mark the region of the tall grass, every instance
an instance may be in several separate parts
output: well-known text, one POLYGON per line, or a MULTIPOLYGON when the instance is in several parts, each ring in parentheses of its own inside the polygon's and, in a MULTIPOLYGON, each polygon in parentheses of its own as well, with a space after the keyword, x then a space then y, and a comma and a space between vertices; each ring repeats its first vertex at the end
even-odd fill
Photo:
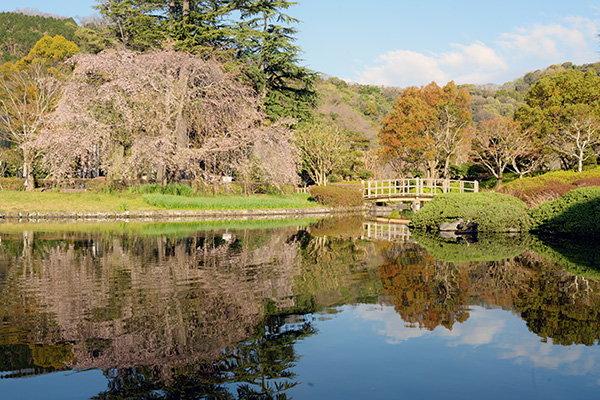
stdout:
POLYGON ((166 185, 162 185, 157 183, 153 183, 151 184, 144 184, 133 187, 128 190, 132 193, 145 194, 165 194, 179 196, 184 196, 191 197, 197 195, 193 188, 188 185, 183 184, 179 183, 170 183, 166 185))
POLYGON ((300 194, 281 196, 257 195, 248 197, 242 196, 191 197, 187 197, 162 194, 146 194, 141 197, 147 204, 158 207, 168 209, 206 209, 210 210, 223 209, 272 209, 295 208, 305 208, 318 207, 317 203, 308 200, 309 196, 305 194, 300 194))

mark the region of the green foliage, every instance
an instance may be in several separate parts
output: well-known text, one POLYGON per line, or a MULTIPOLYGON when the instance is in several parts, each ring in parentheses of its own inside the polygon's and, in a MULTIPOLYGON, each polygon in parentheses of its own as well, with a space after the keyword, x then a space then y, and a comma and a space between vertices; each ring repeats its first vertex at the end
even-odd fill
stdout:
POLYGON ((78 40, 75 34, 77 28, 77 24, 72 18, 66 19, 61 19, 50 17, 34 16, 8 12, 1 12, 0 17, 0 64, 7 62, 14 62, 25 57, 38 41, 45 35, 53 36, 58 35, 62 35, 66 40, 77 42, 78 40))
POLYGON ((353 133, 366 139, 367 148, 376 141, 376 135, 382 120, 394 107, 394 102, 401 92, 401 88, 369 86, 371 85, 349 84, 338 78, 333 77, 317 80, 315 87, 319 95, 320 99, 317 110, 318 115, 329 124, 335 125, 342 129, 353 133))
POLYGON ((479 232, 494 232, 525 231, 529 228, 530 223, 525 204, 520 200, 512 196, 499 193, 485 192, 477 193, 451 193, 439 195, 435 197, 413 216, 412 223, 417 229, 438 230, 441 223, 455 220, 461 218, 478 222, 479 232))
POLYGON ((535 231, 542 233, 563 234, 581 236, 596 236, 600 235, 600 187, 593 186, 580 188, 570 191, 560 198, 555 200, 544 203, 533 209, 529 213, 534 224, 535 231))
POLYGON ((412 232, 411 236, 417 243, 426 248, 430 255, 439 261, 458 263, 486 261, 494 261, 513 258, 518 256, 527 250, 530 237, 525 234, 520 235, 492 234, 478 235, 477 242, 466 244, 460 243, 453 239, 443 239, 436 233, 429 233, 417 230, 412 232))
POLYGON ((310 186, 310 195, 315 199, 315 201, 321 204, 332 207, 347 207, 360 206, 364 204, 364 201, 362 191, 362 184, 359 189, 357 185, 331 185, 327 186, 310 186))

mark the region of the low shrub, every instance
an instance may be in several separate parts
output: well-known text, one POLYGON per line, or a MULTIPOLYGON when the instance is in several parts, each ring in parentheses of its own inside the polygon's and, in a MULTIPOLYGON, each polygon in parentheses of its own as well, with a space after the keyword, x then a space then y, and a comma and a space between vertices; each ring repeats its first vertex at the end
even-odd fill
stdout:
POLYGON ((534 230, 543 233, 553 233, 575 235, 600 235, 600 187, 596 186, 589 186, 576 189, 570 191, 560 198, 555 200, 544 203, 528 212, 534 225, 534 230))
POLYGON ((510 194, 526 202, 530 206, 536 206, 545 198, 555 198, 563 195, 567 192, 585 184, 582 182, 595 182, 600 179, 600 166, 580 173, 572 171, 555 171, 546 173, 542 175, 515 180, 502 186, 499 190, 499 192, 510 194))
POLYGON ((24 178, 20 178, 10 177, 11 178, 0 177, 0 185, 2 189, 3 190, 18 191, 25 190, 24 182, 24 178))
POLYGON ((571 190, 572 190, 578 187, 574 185, 561 182, 550 181, 543 186, 535 187, 528 190, 512 194, 526 203, 529 208, 532 208, 544 202, 559 198, 571 190))
POLYGON ((321 204, 332 207, 345 207, 360 206, 364 204, 362 189, 362 184, 359 189, 354 185, 332 185, 328 186, 311 186, 309 190, 312 197, 315 201, 321 204))
POLYGON ((521 200, 509 195, 490 192, 481 192, 477 193, 450 193, 436 196, 412 217, 412 223, 415 228, 430 230, 438 230, 441 223, 459 219, 476 221, 480 232, 497 232, 524 231, 529 229, 530 223, 526 205, 521 200))

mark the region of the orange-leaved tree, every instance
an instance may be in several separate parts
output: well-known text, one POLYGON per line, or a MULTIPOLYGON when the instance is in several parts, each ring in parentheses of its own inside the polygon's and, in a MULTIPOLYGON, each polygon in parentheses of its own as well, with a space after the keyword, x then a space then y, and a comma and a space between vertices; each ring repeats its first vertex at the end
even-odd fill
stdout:
POLYGON ((428 85, 420 88, 412 87, 405 89, 396 101, 395 108, 384 120, 379 136, 382 151, 383 159, 396 166, 397 172, 404 173, 415 170, 424 171, 427 177, 436 178, 441 170, 443 176, 448 177, 450 164, 457 158, 459 151, 467 141, 471 119, 469 108, 470 102, 470 97, 466 90, 457 88, 454 83, 450 82, 442 88, 433 82, 428 85))

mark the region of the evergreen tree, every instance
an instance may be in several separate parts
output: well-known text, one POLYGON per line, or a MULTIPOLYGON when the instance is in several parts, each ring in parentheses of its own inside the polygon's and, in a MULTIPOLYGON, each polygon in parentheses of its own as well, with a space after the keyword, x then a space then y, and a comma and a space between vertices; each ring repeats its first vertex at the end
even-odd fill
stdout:
POLYGON ((297 30, 289 25, 300 22, 284 12, 296 2, 281 0, 255 0, 246 2, 240 7, 241 15, 241 20, 236 31, 236 38, 239 48, 239 58, 250 62, 249 72, 256 90, 264 100, 265 108, 270 118, 275 119, 282 116, 291 116, 297 118, 304 118, 308 116, 311 108, 315 105, 317 95, 313 88, 316 78, 316 74, 307 68, 298 65, 299 61, 300 48, 293 44, 297 30))
POLYGON ((301 119, 308 118, 317 98, 313 85, 317 75, 307 68, 299 65, 300 48, 293 44, 296 29, 290 25, 300 22, 285 12, 296 3, 284 0, 104 0, 96 7, 111 23, 110 35, 119 43, 132 50, 142 50, 163 46, 165 42, 174 43, 176 48, 197 53, 209 52, 225 56, 243 69, 248 80, 263 101, 264 108, 272 121, 286 116, 301 119))

